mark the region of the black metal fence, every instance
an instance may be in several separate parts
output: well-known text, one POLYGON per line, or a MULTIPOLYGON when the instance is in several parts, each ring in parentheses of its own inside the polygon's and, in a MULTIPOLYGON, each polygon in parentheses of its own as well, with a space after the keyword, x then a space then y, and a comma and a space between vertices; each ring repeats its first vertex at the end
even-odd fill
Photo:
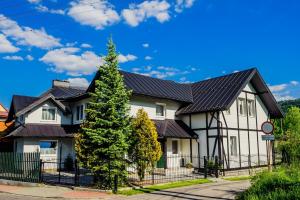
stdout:
POLYGON ((4 153, 0 153, 0 178, 3 179, 19 181, 30 182, 39 182, 41 177, 41 169, 40 154, 35 152, 36 153, 10 153, 2 152, 4 153))

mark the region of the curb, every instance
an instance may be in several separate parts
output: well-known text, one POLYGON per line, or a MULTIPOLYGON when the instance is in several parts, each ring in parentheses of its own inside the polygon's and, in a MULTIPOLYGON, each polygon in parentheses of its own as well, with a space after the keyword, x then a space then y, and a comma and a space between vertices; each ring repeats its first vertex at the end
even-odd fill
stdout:
POLYGON ((10 180, 0 179, 0 184, 5 185, 17 186, 32 187, 38 187, 42 185, 39 183, 34 183, 26 182, 18 181, 10 180))

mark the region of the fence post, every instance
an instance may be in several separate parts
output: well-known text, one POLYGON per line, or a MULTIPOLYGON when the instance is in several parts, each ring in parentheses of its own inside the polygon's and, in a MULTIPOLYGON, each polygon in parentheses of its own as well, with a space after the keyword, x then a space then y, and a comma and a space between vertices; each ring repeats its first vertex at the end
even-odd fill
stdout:
POLYGON ((249 175, 251 175, 251 155, 248 155, 248 165, 249 171, 249 175))
POLYGON ((154 166, 152 166, 151 174, 152 172, 151 176, 152 174, 152 185, 154 185, 154 166))
POLYGON ((75 173, 74 171, 75 175, 74 179, 75 178, 74 182, 76 186, 77 184, 78 186, 78 176, 77 172, 78 174, 77 169, 77 159, 75 159, 74 166, 75 173))
POLYGON ((39 171, 39 182, 40 182, 44 181, 42 179, 42 172, 43 164, 42 159, 40 159, 39 168, 40 166, 39 171))
POLYGON ((113 193, 116 194, 117 194, 118 190, 118 175, 115 175, 114 178, 114 184, 113 193))
MULTIPOLYGON (((208 162, 206 156, 204 156, 204 177, 206 180, 208 173, 208 169, 206 168, 208 168, 207 164, 208 166, 208 162)), ((199 166, 199 168, 200 168, 200 167, 199 166)))
POLYGON ((215 174, 216 178, 219 178, 219 168, 218 170, 219 166, 219 163, 218 156, 215 156, 215 174))

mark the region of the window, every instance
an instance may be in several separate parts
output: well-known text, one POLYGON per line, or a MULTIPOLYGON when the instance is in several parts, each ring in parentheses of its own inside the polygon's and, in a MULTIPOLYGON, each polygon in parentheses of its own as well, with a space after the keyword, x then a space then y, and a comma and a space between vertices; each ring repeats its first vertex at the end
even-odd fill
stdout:
POLYGON ((82 120, 83 120, 84 114, 84 105, 79 105, 81 106, 77 106, 76 109, 76 119, 77 121, 82 120))
POLYGON ((246 115, 246 100, 243 98, 239 98, 238 100, 239 110, 239 114, 242 115, 246 115))
POLYGON ((165 106, 161 104, 156 104, 156 116, 163 117, 165 116, 165 106))
POLYGON ((54 108, 43 108, 42 111, 42 120, 53 121, 56 119, 56 109, 54 108))
POLYGON ((57 151, 57 141, 40 141, 40 153, 43 155, 56 155, 57 151))
POLYGON ((237 156, 237 140, 236 136, 230 136, 230 155, 233 156, 237 156))
POLYGON ((20 123, 21 122, 24 122, 24 115, 21 115, 19 118, 20 123))
POLYGON ((254 117, 255 115, 255 105, 253 100, 248 100, 248 112, 249 116, 254 117))
POLYGON ((173 140, 172 143, 172 154, 178 154, 178 141, 177 140, 173 140))

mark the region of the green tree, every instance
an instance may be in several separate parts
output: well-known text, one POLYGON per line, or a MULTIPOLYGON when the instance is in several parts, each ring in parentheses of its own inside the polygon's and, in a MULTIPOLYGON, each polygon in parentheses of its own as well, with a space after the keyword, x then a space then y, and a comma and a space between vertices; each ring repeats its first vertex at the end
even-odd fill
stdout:
POLYGON ((97 77, 95 81, 95 87, 94 91, 90 93, 91 98, 88 104, 88 108, 85 110, 86 114, 86 119, 83 123, 80 133, 76 137, 76 147, 77 155, 81 164, 95 173, 95 180, 100 188, 111 189, 113 180, 116 175, 118 176, 120 181, 124 180, 126 177, 126 171, 124 159, 129 147, 128 140, 131 133, 131 120, 129 116, 129 100, 131 92, 127 90, 124 84, 123 78, 118 69, 118 56, 112 39, 110 39, 107 46, 108 50, 108 54, 104 59, 104 64, 98 68, 97 77))
POLYGON ((150 167, 153 169, 155 162, 160 159, 162 153, 160 144, 158 141, 158 134, 154 122, 149 118, 147 113, 143 109, 139 109, 136 116, 132 121, 132 125, 133 131, 131 139, 132 143, 132 147, 130 149, 130 155, 133 160, 137 165, 138 173, 140 180, 143 180, 145 175, 146 170, 150 167))
POLYGON ((299 161, 300 157, 300 109, 297 107, 293 107, 289 108, 283 121, 283 134, 279 135, 279 140, 278 147, 281 151, 283 155, 283 161, 289 163, 297 161, 299 161))

